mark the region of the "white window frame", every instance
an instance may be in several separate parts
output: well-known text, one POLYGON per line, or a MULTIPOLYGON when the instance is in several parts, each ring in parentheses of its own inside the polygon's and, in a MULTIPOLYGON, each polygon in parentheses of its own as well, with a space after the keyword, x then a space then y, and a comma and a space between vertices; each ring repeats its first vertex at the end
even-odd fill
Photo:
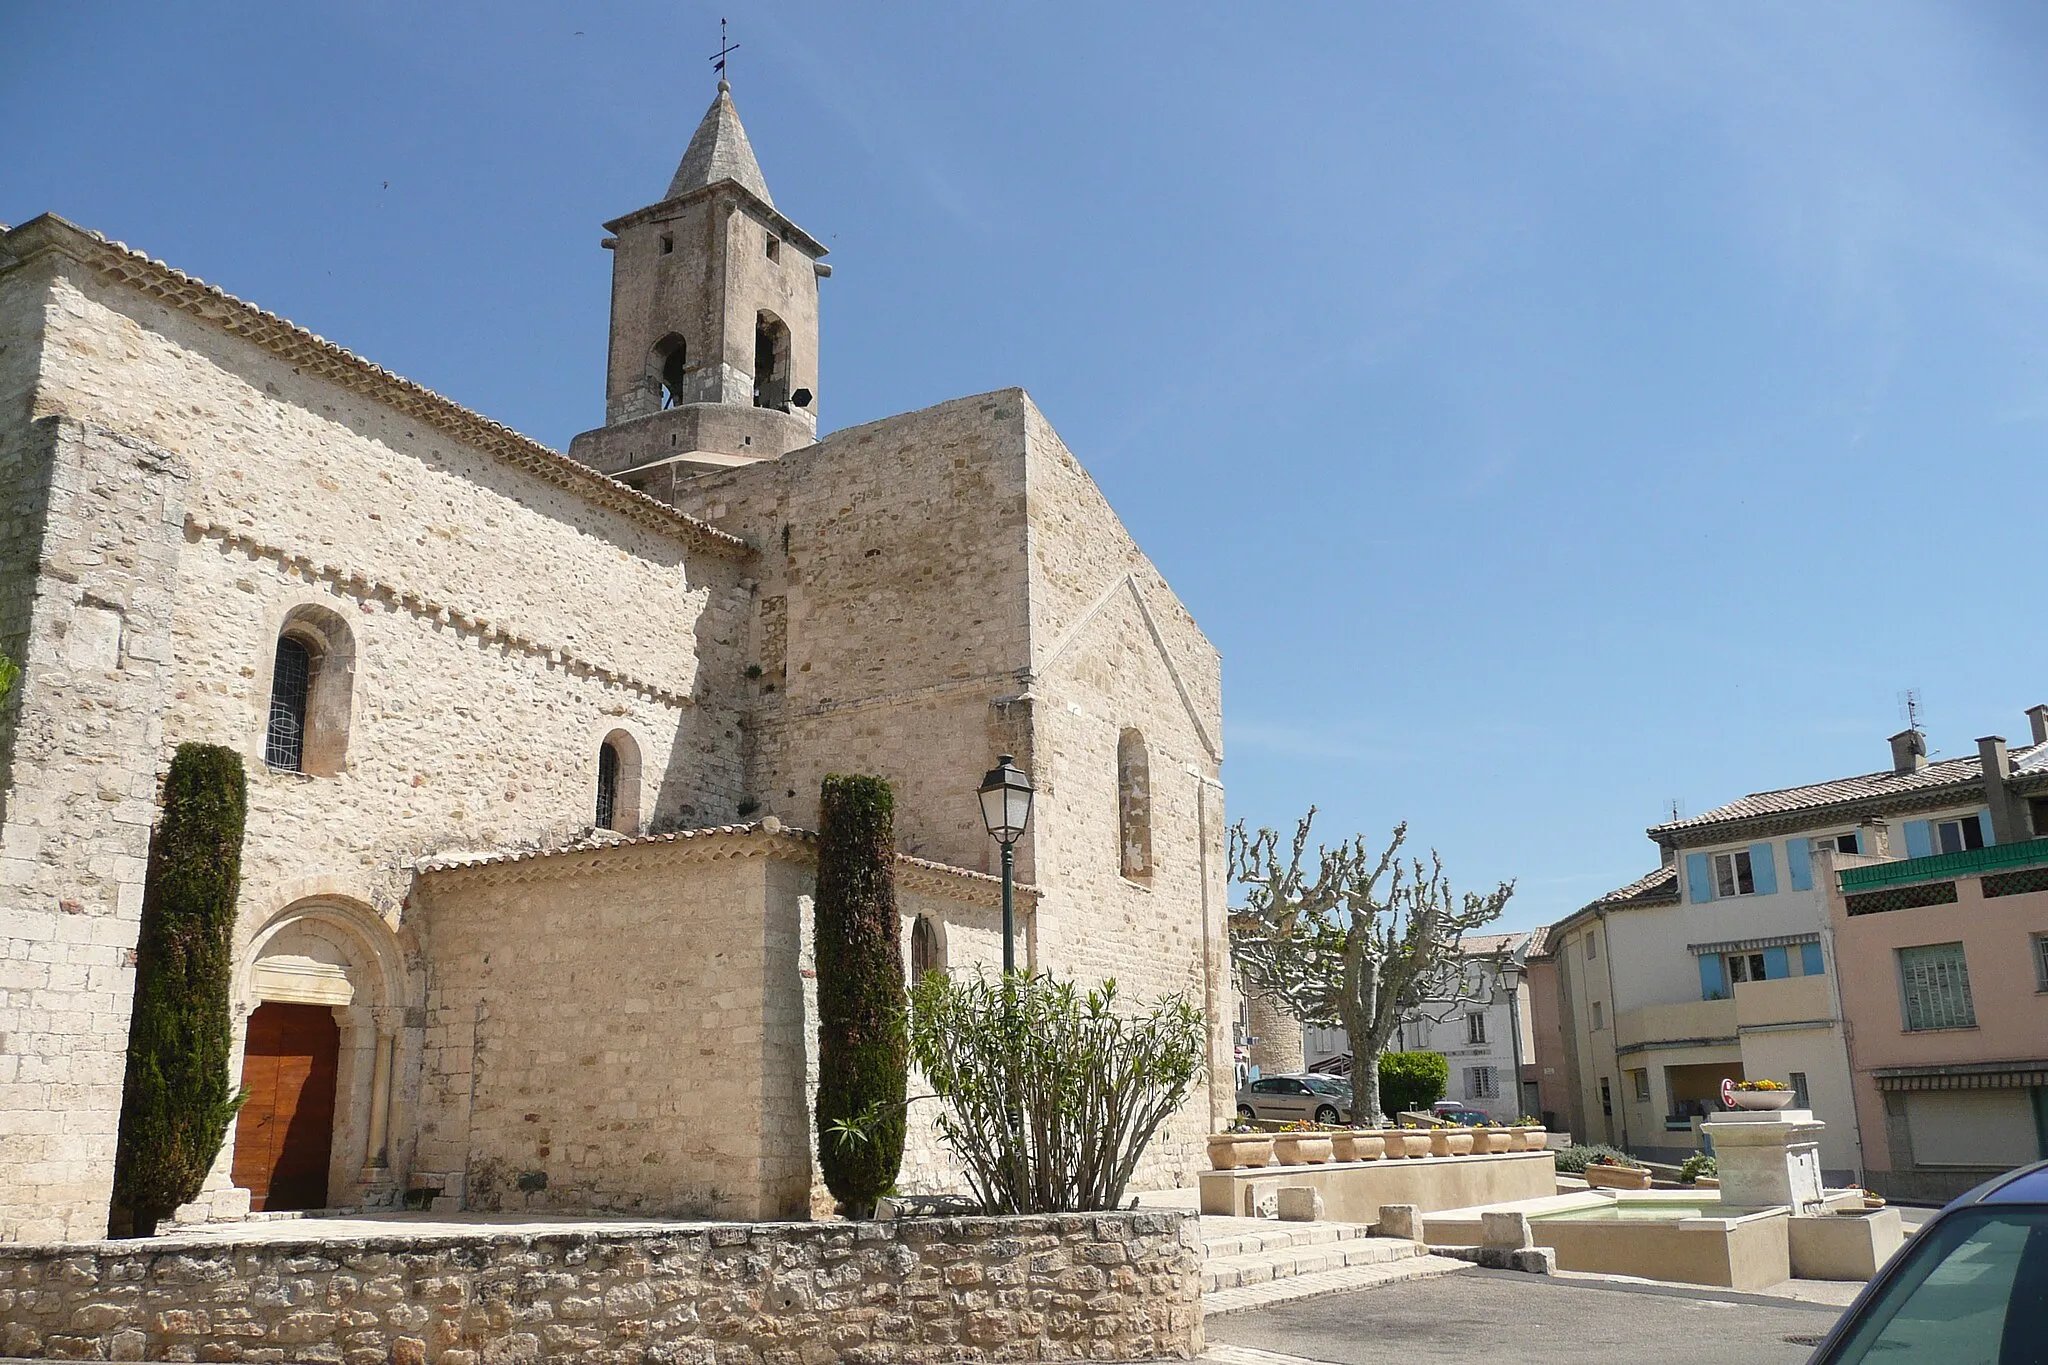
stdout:
POLYGON ((1484 1012, 1468 1012, 1466 1016, 1467 1032, 1467 1044, 1473 1046, 1483 1046, 1487 1044, 1486 1017, 1484 1012))
POLYGON ((1469 1099, 1496 1099, 1500 1097, 1499 1091, 1498 1068, 1491 1066, 1467 1066, 1465 1079, 1467 1094, 1469 1099))
POLYGON ((1632 1082, 1635 1101, 1647 1103, 1653 1098, 1648 1068, 1637 1068, 1628 1072, 1632 1082))
POLYGON ((1750 952, 1736 952, 1723 955, 1724 976, 1731 987, 1737 983, 1759 982, 1768 979, 1764 966, 1764 954, 1760 951, 1750 952), (1737 962, 1742 963, 1741 974, 1737 970, 1737 962))
POLYGON ((1940 854, 1973 851, 1984 847, 1984 822, 1977 813, 1967 815, 1931 821, 1930 841, 1936 854, 1940 854), (1944 831, 1954 830, 1955 848, 1947 847, 1948 840, 1944 836, 1944 831), (1970 836, 1966 829, 1974 829, 1977 842, 1973 849, 1969 841, 1970 836))
POLYGON ((1855 854, 1860 852, 1860 829, 1851 829, 1810 836, 1809 846, 1816 851, 1824 847, 1833 852, 1855 854), (1845 838, 1857 847, 1842 850, 1839 842, 1845 838))
POLYGON ((1754 874, 1750 851, 1745 848, 1710 855, 1714 884, 1714 899, 1725 899, 1756 894, 1754 874))
POLYGON ((1977 1027, 1963 943, 1953 942, 1905 947, 1895 950, 1900 987, 1902 1028, 1907 1032, 1915 1032, 1977 1027))

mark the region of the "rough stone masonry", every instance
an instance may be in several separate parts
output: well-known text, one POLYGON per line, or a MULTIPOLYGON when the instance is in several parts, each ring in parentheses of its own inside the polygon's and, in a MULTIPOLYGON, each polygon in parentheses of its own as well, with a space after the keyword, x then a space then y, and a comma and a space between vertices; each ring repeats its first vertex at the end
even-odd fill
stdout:
POLYGON ((930 1219, 844 1224, 724 1224, 539 1232, 484 1227, 422 1235, 333 1236, 264 1240, 187 1237, 45 1249, 0 1249, 0 1355, 103 1360, 334 1362, 338 1365, 508 1365, 512 1362, 702 1362, 706 1365, 811 1365, 823 1361, 883 1362, 1191 1359, 1203 1351, 1198 1219, 1176 1211, 1038 1217, 930 1219))

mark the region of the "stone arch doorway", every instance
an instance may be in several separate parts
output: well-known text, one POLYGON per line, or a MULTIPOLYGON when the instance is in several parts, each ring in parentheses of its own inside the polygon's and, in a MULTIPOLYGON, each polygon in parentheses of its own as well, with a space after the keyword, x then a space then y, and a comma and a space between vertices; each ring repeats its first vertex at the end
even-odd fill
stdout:
POLYGON ((367 905, 335 896, 290 904, 257 932, 244 952, 237 994, 247 1019, 240 1077, 249 1097, 237 1117, 230 1173, 233 1184, 249 1190, 253 1209, 278 1210, 396 1202, 400 1162, 393 1121, 407 1049, 406 1007, 409 993, 401 948, 386 922, 367 905))

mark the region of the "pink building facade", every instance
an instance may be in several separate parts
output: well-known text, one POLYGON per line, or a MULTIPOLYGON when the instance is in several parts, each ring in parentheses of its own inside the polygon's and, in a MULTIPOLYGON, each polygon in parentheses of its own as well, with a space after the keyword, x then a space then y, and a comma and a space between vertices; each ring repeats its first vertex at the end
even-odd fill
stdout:
POLYGON ((1973 850, 1894 860, 1817 852, 1817 881, 1827 889, 1828 929, 1846 1028, 1866 1185, 1889 1198, 1920 1202, 1944 1201, 2003 1171, 2048 1155, 2048 839, 2039 838, 1973 850))

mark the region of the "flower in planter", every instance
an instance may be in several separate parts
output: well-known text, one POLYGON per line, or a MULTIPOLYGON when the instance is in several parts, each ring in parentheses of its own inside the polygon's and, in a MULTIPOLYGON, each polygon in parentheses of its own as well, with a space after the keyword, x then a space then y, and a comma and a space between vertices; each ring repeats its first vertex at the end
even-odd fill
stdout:
POLYGON ((1737 1091, 1760 1092, 1782 1092, 1790 1090, 1791 1086, 1769 1079, 1734 1082, 1732 1088, 1737 1091))

